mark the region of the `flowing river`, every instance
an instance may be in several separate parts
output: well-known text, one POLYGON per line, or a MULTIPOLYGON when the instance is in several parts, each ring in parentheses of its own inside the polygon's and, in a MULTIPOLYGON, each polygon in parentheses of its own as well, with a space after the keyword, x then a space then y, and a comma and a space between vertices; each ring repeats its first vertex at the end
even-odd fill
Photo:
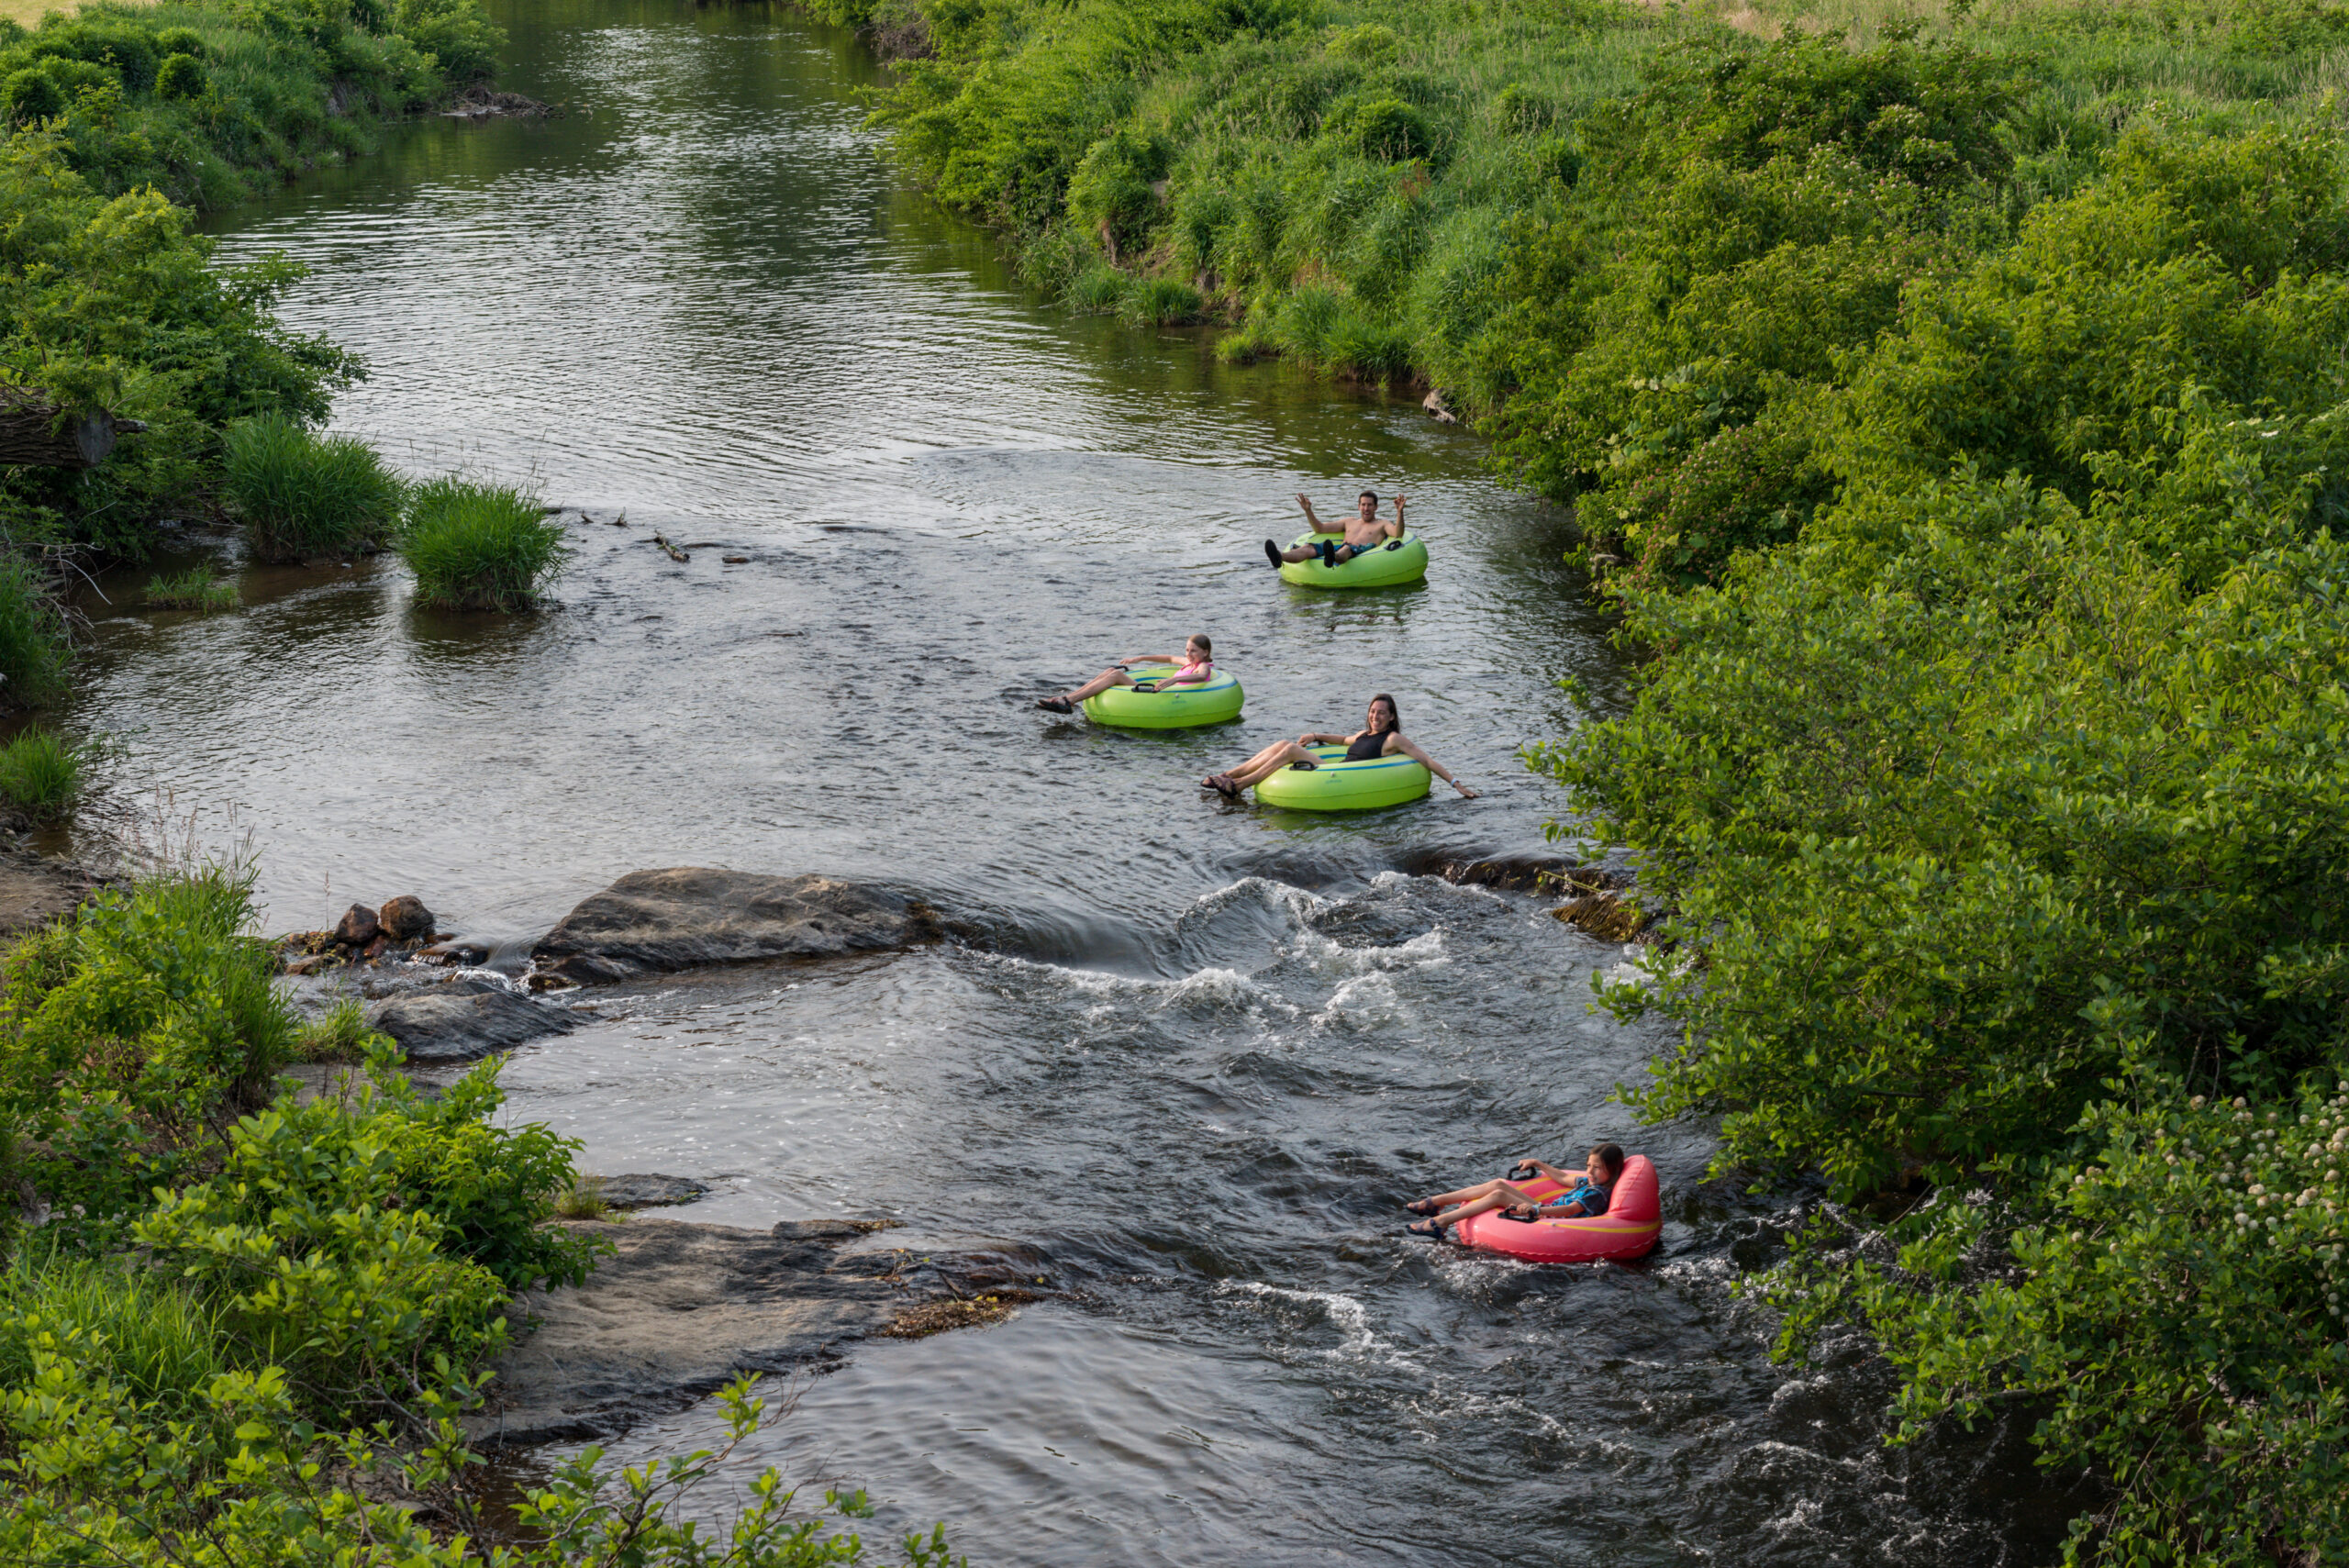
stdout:
MULTIPOLYGON (((1562 555, 1563 518, 1490 483, 1475 440, 1390 399, 1269 366, 1219 367, 1201 333, 1138 331, 1045 308, 1016 286, 988 234, 942 217, 885 164, 853 95, 876 70, 854 39, 764 5, 502 0, 517 90, 575 107, 551 121, 430 122, 218 224, 228 261, 284 250, 311 266, 283 314, 363 354, 373 371, 336 416, 408 469, 527 478, 566 506, 579 553, 549 613, 508 619, 419 612, 395 562, 240 572, 243 612, 214 618, 103 609, 72 723, 123 742, 126 774, 166 785, 207 837, 252 834, 272 929, 327 924, 347 904, 418 892, 450 926, 520 950, 581 896, 631 869, 688 863, 879 877, 920 888, 975 936, 871 962, 709 973, 600 997, 601 1021, 510 1061, 511 1111, 585 1140, 584 1169, 698 1174, 719 1191, 679 1218, 745 1225, 836 1212, 901 1217, 908 1246, 1000 1236, 1039 1244, 1069 1293, 987 1329, 864 1346, 746 1450, 750 1462, 870 1488, 885 1531, 943 1519, 975 1563, 2008 1563, 2039 1560, 2061 1518, 2014 1430, 1884 1451, 1884 1377, 1848 1346, 1805 1368, 1770 1365, 1765 1320, 1729 1294, 1786 1209, 1700 1182, 1701 1129, 1641 1130, 1609 1096, 1662 1042, 1588 1014, 1589 979, 1627 956, 1553 922, 1542 901, 1424 875, 1441 857, 1536 851, 1561 802, 1516 756, 1574 722, 1556 679, 1619 691, 1616 658, 1562 555), (1666 1180, 1665 1245, 1641 1266, 1543 1272, 1405 1238, 1397 1200, 1602 1138, 1651 1152, 1666 1180), (1193 782, 1284 733, 1354 728, 1372 692, 1394 693, 1409 732, 1483 792, 1341 821, 1224 805, 1193 782), (1030 706, 1122 653, 1174 649, 1197 629, 1250 689, 1245 723, 1206 733, 1114 734, 1030 706), (1337 510, 1362 486, 1406 493, 1435 561, 1423 588, 1347 596, 1285 587, 1258 544, 1297 530, 1296 490, 1337 510)), ((628 1438, 629 1458, 706 1441, 718 1428, 707 1407, 628 1438)))

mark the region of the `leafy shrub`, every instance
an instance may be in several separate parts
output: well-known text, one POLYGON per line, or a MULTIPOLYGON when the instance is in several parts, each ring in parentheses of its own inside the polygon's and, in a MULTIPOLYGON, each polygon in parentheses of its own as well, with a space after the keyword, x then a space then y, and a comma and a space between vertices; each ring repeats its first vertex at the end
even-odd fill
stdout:
POLYGON ((17 706, 38 706, 52 699, 61 691, 68 651, 64 619, 43 574, 22 557, 0 553, 0 702, 17 706))
POLYGON ((227 431, 223 478, 227 499, 244 523, 249 545, 264 560, 287 561, 376 548, 389 537, 406 498, 405 488, 371 447, 352 437, 317 437, 293 417, 268 413, 239 421, 227 431))
POLYGON ((205 67, 196 57, 184 53, 175 53, 165 58, 158 71, 154 90, 159 97, 168 100, 192 100, 203 97, 209 88, 209 79, 205 67))
POLYGON ((1159 199, 1153 183, 1165 174, 1165 151, 1156 141, 1121 129, 1088 148, 1071 176, 1066 195, 1068 215, 1087 230, 1097 234, 1112 261, 1140 245, 1158 219, 1159 199))
POLYGON ((1864 1318, 1908 1379, 1897 1407, 1903 1440, 1952 1416, 1972 1421, 1996 1404, 2027 1397, 2045 1412, 2037 1429, 2048 1460, 2127 1478, 2101 1521, 2077 1521, 2066 1557, 2076 1561, 2103 1542, 2129 1543, 2142 1560, 2243 1565, 2328 1559, 2349 1532, 2349 1494, 2339 1484, 2349 1349, 2342 1329, 2349 1268, 2343 1262, 2342 1162, 2349 1156, 2349 1081, 2327 1075, 2278 1100, 2215 1100, 2154 1074, 2132 1074, 2125 1101, 2096 1108, 2076 1128, 2077 1152, 2044 1172, 2022 1210, 1987 1202, 1945 1204, 1905 1229, 1898 1256, 1830 1260, 1840 1239, 1826 1226, 1771 1293, 1790 1308, 1786 1348, 1809 1345, 1827 1321, 1864 1318), (1975 1284, 1968 1259, 2010 1256, 2014 1267, 1975 1284))
POLYGON ((492 1312, 502 1295, 492 1273, 441 1251, 442 1223, 429 1211, 400 1207, 395 1119, 353 1115, 326 1101, 296 1106, 290 1096, 234 1126, 222 1174, 162 1197, 132 1232, 156 1262, 218 1307, 228 1330, 263 1360, 286 1367, 324 1409, 344 1412, 370 1403, 376 1392, 428 1383, 435 1354, 465 1367, 495 1351, 502 1337, 492 1312))
POLYGON ((69 814, 81 795, 83 784, 84 750, 60 740, 53 733, 36 726, 19 731, 0 748, 0 800, 39 822, 55 821, 69 814))
POLYGON ((1138 279, 1125 294, 1120 313, 1129 323, 1139 326, 1174 326, 1197 320, 1203 302, 1197 289, 1174 278, 1138 279))
POLYGON ((495 70, 496 56, 505 44, 505 34, 490 21, 476 0, 395 0, 391 15, 394 27, 420 52, 430 56, 450 82, 461 84, 488 77, 495 70))
POLYGON ((145 603, 155 607, 195 610, 208 614, 235 608, 239 601, 236 584, 219 576, 210 566, 198 565, 176 573, 150 577, 144 593, 145 603))
POLYGON ((203 36, 193 28, 182 27, 160 29, 154 36, 154 47, 159 56, 166 60, 173 55, 184 55, 200 62, 206 58, 207 50, 203 36))
POLYGON ((298 1028, 277 992, 273 951, 250 934, 250 872, 212 867, 96 895, 73 920, 36 931, 0 959, 0 1122, 17 1126, 30 1140, 23 1174, 59 1208, 50 1228, 61 1235, 108 1236, 143 1207, 152 1187, 176 1179, 213 1146, 218 1122, 294 1056, 298 1028))
POLYGON ((66 96, 50 75, 33 67, 11 72, 0 85, 0 109, 11 126, 26 126, 62 115, 66 108, 66 96))
POLYGON ((548 517, 537 497, 518 488, 446 477, 417 485, 399 535, 399 550, 415 576, 419 602, 453 608, 518 611, 536 603, 546 580, 560 570, 572 550, 560 524, 548 517))

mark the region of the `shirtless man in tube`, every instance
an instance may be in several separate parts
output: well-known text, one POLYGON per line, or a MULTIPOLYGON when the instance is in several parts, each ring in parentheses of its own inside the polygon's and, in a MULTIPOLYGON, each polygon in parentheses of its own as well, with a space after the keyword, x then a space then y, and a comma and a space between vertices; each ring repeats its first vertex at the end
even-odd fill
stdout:
POLYGON ((1404 536, 1404 496, 1396 495, 1392 521, 1381 521, 1377 516, 1378 495, 1366 489, 1359 495, 1357 515, 1340 524, 1324 523, 1316 514, 1309 499, 1301 492, 1296 497, 1314 532, 1332 537, 1284 550, 1274 540, 1266 539, 1264 547, 1272 566, 1319 559, 1325 566, 1332 567, 1404 536))

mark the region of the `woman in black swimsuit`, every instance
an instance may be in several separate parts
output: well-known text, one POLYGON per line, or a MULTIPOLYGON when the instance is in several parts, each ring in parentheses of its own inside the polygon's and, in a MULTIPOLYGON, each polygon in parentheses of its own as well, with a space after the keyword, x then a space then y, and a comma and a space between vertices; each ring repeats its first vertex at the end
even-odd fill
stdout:
POLYGON ((1478 793, 1464 786, 1445 768, 1401 733, 1397 706, 1390 695, 1379 694, 1370 700, 1365 728, 1350 735, 1308 732, 1294 741, 1285 741, 1267 748, 1231 771, 1208 776, 1201 783, 1232 798, 1274 773, 1297 762, 1318 763, 1319 760, 1308 748, 1315 745, 1345 744, 1347 761, 1360 761, 1400 753, 1417 760, 1453 787, 1464 798, 1475 798, 1478 793))

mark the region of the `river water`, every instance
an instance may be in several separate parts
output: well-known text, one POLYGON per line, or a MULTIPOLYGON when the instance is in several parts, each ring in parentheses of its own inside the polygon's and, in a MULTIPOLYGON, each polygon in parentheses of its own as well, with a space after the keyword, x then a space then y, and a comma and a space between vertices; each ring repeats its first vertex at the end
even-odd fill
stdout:
MULTIPOLYGON (((988 1329, 863 1347, 746 1456, 870 1489, 886 1530, 943 1519, 975 1563, 2000 1563, 2038 1560, 2063 1512, 2008 1430, 1888 1454, 1877 1444, 1884 1381, 1848 1349, 1805 1368, 1768 1364, 1765 1323, 1729 1296, 1784 1207, 1701 1186, 1700 1129, 1641 1130, 1608 1096, 1660 1043, 1586 1013, 1589 978, 1627 955, 1558 925, 1539 901, 1416 874, 1441 856, 1536 851, 1561 803, 1516 757, 1574 722, 1556 678, 1617 690, 1618 664, 1562 555, 1562 519, 1484 478, 1476 443, 1397 398, 1332 387, 1281 366, 1219 367, 1204 337, 1067 317, 1021 293, 985 233, 941 217, 885 165, 852 95, 875 71, 853 39, 764 6, 503 0, 518 90, 577 107, 550 122, 432 123, 218 224, 226 261, 284 250, 314 269, 283 312, 372 362, 336 416, 408 469, 524 477, 569 507, 577 556, 549 612, 508 619, 419 612, 395 562, 241 570, 237 616, 103 612, 72 722, 122 741, 126 774, 167 787, 207 836, 251 832, 273 929, 324 924, 350 902, 417 892, 453 927, 520 949, 583 895, 631 868, 693 863, 874 876, 920 888, 971 936, 915 953, 833 965, 720 973, 599 997, 598 1022, 510 1062, 511 1110, 585 1140, 584 1169, 700 1174, 720 1189, 687 1217, 737 1225, 839 1212, 900 1217, 909 1246, 997 1236, 1036 1242, 1068 1294, 988 1329), (1608 1137, 1652 1153, 1666 1179, 1665 1245, 1642 1266, 1543 1272, 1403 1237, 1397 1200, 1608 1137), (1344 728, 1383 689, 1418 739, 1484 792, 1340 821, 1224 805, 1192 782, 1284 733, 1344 728), (1243 724, 1196 734, 1111 734, 1030 706, 1119 654, 1172 648, 1204 629, 1252 694, 1243 724), (1283 586, 1257 541, 1295 531, 1294 491, 1338 509, 1362 486, 1407 492, 1435 562, 1424 587, 1351 597, 1283 586)), ((707 1407, 628 1439, 630 1458, 710 1437, 707 1407)))

